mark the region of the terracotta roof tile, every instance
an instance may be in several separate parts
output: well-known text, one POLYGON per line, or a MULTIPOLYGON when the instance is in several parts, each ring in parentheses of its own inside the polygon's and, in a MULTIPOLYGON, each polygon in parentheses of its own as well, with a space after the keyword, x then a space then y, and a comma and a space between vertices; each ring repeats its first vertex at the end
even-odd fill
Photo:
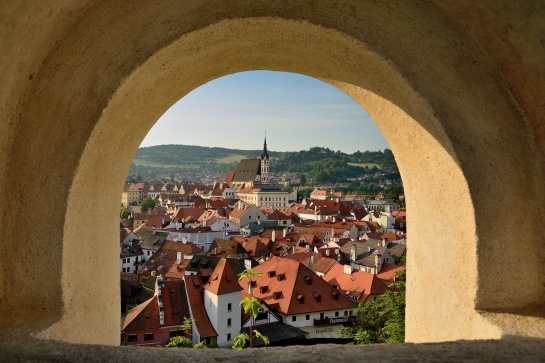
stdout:
POLYGON ((212 337, 216 337, 217 333, 211 323, 204 306, 203 284, 200 276, 196 275, 186 275, 184 278, 188 300, 194 324, 194 326, 201 337, 205 338, 212 337))
POLYGON ((208 282, 204 287, 206 289, 217 295, 225 294, 242 290, 242 287, 238 284, 238 280, 236 275, 230 264, 229 264, 225 258, 221 258, 219 262, 213 272, 208 282))
POLYGON ((336 285, 344 295, 352 296, 356 299, 358 303, 363 303, 371 295, 382 294, 389 289, 381 280, 381 279, 373 274, 357 270, 353 271, 349 274, 344 273, 345 266, 341 265, 335 265, 323 278, 332 285, 336 285))
MULTIPOLYGON (((350 309, 357 307, 357 303, 337 293, 336 289, 323 280, 302 264, 297 261, 279 257, 271 257, 269 260, 254 268, 255 271, 263 273, 263 277, 254 278, 256 285, 253 290, 256 297, 263 300, 268 304, 278 304, 278 310, 285 315, 299 314, 331 310, 350 309), (258 287, 267 286, 267 291, 262 293, 258 287), (320 294, 320 299, 315 298, 315 294, 320 294)), ((248 279, 244 279, 239 282, 242 287, 248 286, 248 279)))

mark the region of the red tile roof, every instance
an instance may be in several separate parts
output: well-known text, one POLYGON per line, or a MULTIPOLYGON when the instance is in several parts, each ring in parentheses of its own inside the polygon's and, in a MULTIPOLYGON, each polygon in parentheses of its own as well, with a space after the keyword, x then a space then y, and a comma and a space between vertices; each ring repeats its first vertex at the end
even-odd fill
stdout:
POLYGON ((380 273, 376 276, 382 280, 393 282, 394 280, 394 276, 397 272, 405 270, 405 266, 397 266, 397 265, 384 262, 382 266, 380 273))
MULTIPOLYGON (((161 293, 163 305, 164 317, 163 326, 174 326, 182 324, 184 318, 190 317, 184 281, 180 280, 166 281, 162 281, 161 293)), ((123 331, 148 330, 161 328, 159 316, 159 311, 158 296, 156 295, 139 305, 129 311, 125 320, 123 331)))
MULTIPOLYGON (((286 315, 299 314, 331 310, 352 309, 357 307, 357 303, 340 294, 337 290, 319 277, 300 262, 280 257, 272 257, 267 261, 253 269, 257 272, 263 273, 263 277, 255 277, 256 284, 253 290, 255 296, 263 300, 269 305, 277 303, 279 311, 286 315), (266 285, 267 290, 258 288, 266 285)), ((238 283, 243 287, 248 286, 248 279, 243 279, 238 283)))
POLYGON ((358 303, 364 302, 370 295, 382 294, 389 289, 378 277, 373 274, 357 270, 353 271, 350 275, 344 273, 345 266, 341 265, 336 265, 326 273, 323 279, 333 285, 337 286, 342 293, 353 296, 357 299, 358 303))
POLYGON ((204 288, 213 293, 217 295, 225 294, 242 290, 243 288, 238 284, 238 280, 236 275, 232 268, 225 258, 221 258, 213 272, 208 282, 204 287, 204 288))
POLYGON ((204 306, 203 283, 200 275, 187 275, 184 277, 186 290, 194 325, 197 331, 202 338, 212 337, 216 337, 217 333, 211 323, 204 306))
POLYGON ((157 300, 157 296, 153 296, 153 297, 135 307, 128 312, 124 322, 123 331, 129 331, 153 329, 159 326, 159 312, 157 300))

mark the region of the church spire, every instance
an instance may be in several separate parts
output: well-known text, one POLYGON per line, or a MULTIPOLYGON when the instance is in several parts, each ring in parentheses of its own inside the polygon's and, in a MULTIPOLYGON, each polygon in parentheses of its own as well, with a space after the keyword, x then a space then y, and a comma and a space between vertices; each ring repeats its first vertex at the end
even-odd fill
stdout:
POLYGON ((265 135, 264 146, 263 151, 261 157, 262 160, 266 158, 268 161, 269 157, 267 149, 266 134, 265 132, 265 135))
POLYGON ((261 157, 261 168, 260 179, 261 183, 266 184, 270 183, 269 182, 269 155, 267 149, 266 136, 266 132, 265 135, 264 146, 263 151, 261 157))

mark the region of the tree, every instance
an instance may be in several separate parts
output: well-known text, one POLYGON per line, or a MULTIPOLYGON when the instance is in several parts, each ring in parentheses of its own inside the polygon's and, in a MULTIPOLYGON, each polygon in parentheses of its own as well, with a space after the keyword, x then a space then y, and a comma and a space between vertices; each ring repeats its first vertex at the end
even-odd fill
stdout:
POLYGON ((301 174, 300 179, 300 185, 303 186, 306 184, 307 180, 305 175, 303 174, 301 174))
POLYGON ((253 295, 253 277, 262 277, 264 273, 259 273, 252 269, 242 271, 238 276, 238 282, 245 278, 249 278, 248 284, 250 296, 241 300, 240 304, 243 308, 245 313, 250 311, 252 316, 250 322, 250 334, 242 333, 236 336, 234 340, 233 349, 243 349, 248 340, 251 349, 252 347, 252 342, 254 338, 261 338, 265 344, 269 344, 269 339, 258 331, 257 330, 253 331, 253 321, 257 316, 261 303, 253 295))
POLYGON ((183 348, 187 348, 191 347, 192 341, 191 343, 191 339, 185 337, 179 336, 173 336, 175 337, 171 337, 169 341, 164 347, 170 348, 172 347, 183 348))
POLYGON ((130 215, 130 213, 128 209, 124 208, 122 208, 120 212, 120 217, 121 219, 125 219, 129 217, 130 215))
POLYGON ((405 324, 405 270, 396 274, 394 282, 389 285, 390 290, 386 292, 375 300, 365 303, 360 304, 357 308, 354 321, 352 326, 348 326, 341 329, 340 334, 345 337, 353 338, 357 344, 390 343, 402 343, 404 340, 405 324))
POLYGON ((155 202, 151 197, 147 197, 149 198, 144 199, 140 207, 140 209, 141 213, 145 213, 148 209, 153 209, 155 206, 155 202))

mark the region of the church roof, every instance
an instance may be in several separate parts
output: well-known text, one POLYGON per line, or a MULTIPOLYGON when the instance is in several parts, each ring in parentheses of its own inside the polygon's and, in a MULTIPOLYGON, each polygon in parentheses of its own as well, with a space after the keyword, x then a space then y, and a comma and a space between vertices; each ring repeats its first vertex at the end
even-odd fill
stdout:
POLYGON ((239 164, 232 179, 232 182, 245 182, 254 181, 257 175, 260 175, 261 159, 242 159, 239 164))

